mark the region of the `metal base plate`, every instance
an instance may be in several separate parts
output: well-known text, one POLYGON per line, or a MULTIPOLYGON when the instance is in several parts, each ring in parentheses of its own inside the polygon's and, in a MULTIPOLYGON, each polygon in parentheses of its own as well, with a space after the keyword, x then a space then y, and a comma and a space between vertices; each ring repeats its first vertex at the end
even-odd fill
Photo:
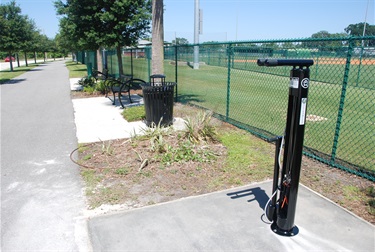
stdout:
POLYGON ((298 234, 299 232, 299 230, 297 226, 295 226, 290 230, 284 230, 278 227, 276 223, 275 222, 271 224, 271 230, 275 233, 279 235, 286 236, 294 236, 298 234))

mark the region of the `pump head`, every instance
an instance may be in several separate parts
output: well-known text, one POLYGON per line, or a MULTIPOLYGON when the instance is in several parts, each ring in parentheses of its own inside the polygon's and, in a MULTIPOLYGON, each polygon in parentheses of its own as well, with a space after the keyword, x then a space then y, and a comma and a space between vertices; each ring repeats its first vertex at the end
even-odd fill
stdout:
POLYGON ((301 59, 258 59, 257 62, 258 66, 265 66, 269 67, 280 66, 292 66, 294 67, 299 66, 300 68, 304 67, 308 67, 312 65, 313 65, 314 61, 313 60, 301 59))

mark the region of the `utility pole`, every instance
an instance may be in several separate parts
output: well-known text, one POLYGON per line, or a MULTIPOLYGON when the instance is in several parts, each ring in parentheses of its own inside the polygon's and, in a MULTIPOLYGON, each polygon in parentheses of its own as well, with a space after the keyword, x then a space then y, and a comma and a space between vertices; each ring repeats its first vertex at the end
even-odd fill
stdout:
POLYGON ((195 46, 194 47, 194 57, 193 68, 195 69, 199 69, 199 47, 200 46, 196 45, 199 44, 199 31, 200 21, 199 0, 195 0, 195 6, 194 25, 194 44, 196 44, 195 46))
MULTIPOLYGON (((367 4, 365 16, 364 25, 363 32, 363 36, 365 36, 366 28, 367 20, 368 8, 369 4, 369 0, 367 2, 367 4)), ((364 42, 362 39, 362 49, 364 46, 364 42)))

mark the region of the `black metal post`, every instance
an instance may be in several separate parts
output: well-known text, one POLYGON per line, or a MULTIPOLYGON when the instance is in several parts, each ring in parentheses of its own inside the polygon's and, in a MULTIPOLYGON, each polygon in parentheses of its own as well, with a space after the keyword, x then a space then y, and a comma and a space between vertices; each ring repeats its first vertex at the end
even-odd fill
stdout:
MULTIPOLYGON (((310 71, 309 66, 313 65, 313 60, 279 60, 271 59, 269 60, 258 60, 258 65, 263 66, 292 66, 290 73, 290 79, 289 96, 287 118, 285 134, 285 146, 279 188, 279 197, 276 204, 276 214, 272 216, 270 212, 267 217, 272 217, 273 223, 270 228, 276 233, 287 236, 292 236, 298 234, 298 229, 294 224, 301 165, 303 147, 304 133, 306 118, 306 113, 310 71)), ((278 175, 278 170, 275 168, 274 182, 273 190, 275 190, 275 183, 279 180, 278 175)), ((274 199, 272 199, 272 205, 267 208, 271 211, 274 206, 274 199)), ((275 149, 278 153, 278 148, 275 149)))
MULTIPOLYGON (((130 49, 131 62, 130 66, 131 64, 131 74, 132 78, 134 78, 133 65, 133 49, 130 49)), ((139 49, 135 49, 136 51, 139 49)))
POLYGON ((279 160, 280 150, 282 147, 282 137, 277 137, 273 139, 270 139, 270 143, 271 142, 275 141, 276 143, 275 153, 274 168, 273 184, 272 191, 272 197, 271 202, 267 207, 267 208, 266 212, 268 220, 272 221, 276 221, 276 217, 277 217, 276 213, 277 201, 277 195, 279 177, 280 169, 279 160))

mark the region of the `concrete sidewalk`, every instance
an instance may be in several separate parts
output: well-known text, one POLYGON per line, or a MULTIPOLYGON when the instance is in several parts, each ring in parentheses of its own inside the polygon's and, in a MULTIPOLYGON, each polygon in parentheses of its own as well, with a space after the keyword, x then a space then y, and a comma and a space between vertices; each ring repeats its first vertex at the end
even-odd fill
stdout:
POLYGON ((369 223, 357 217, 330 201, 301 185, 299 192, 295 223, 299 230, 298 234, 292 237, 280 236, 271 231, 270 224, 263 214, 263 209, 271 193, 272 181, 259 183, 200 196, 192 197, 106 216, 96 217, 89 220, 89 228, 92 240, 94 251, 257 251, 374 251, 375 227, 369 223))

